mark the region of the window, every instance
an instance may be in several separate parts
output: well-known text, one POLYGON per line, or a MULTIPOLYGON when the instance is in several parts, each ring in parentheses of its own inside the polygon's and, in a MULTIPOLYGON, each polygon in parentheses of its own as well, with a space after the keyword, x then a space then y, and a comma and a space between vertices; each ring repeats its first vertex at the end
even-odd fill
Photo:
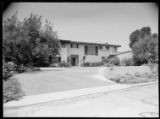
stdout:
POLYGON ((62 42, 62 48, 65 48, 65 44, 66 43, 62 42))
POLYGON ((98 46, 96 46, 95 49, 95 55, 98 55, 98 46))
POLYGON ((58 57, 58 62, 61 62, 61 57, 58 57))
POLYGON ((70 44, 70 47, 73 48, 73 44, 70 44))
POLYGON ((85 60, 85 56, 83 56, 83 60, 85 60))
POLYGON ((85 46, 85 55, 98 55, 98 46, 85 46))
POLYGON ((80 45, 76 44, 71 43, 71 48, 79 48, 79 46, 80 45))
POLYGON ((85 55, 88 55, 88 46, 85 46, 85 55))
POLYGON ((52 63, 52 56, 49 56, 49 62, 52 63))
POLYGON ((115 53, 117 51, 117 47, 115 47, 114 49, 115 53))
POLYGON ((106 50, 109 50, 109 46, 106 46, 106 50))
POLYGON ((103 48, 103 46, 100 45, 99 48, 101 51, 103 48))

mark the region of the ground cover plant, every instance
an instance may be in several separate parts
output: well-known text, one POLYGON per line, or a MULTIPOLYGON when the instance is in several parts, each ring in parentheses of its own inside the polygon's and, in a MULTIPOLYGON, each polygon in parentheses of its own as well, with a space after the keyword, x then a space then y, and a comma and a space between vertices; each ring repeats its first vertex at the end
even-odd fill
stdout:
MULTIPOLYGON (((142 73, 140 72, 128 73, 127 70, 120 69, 122 70, 118 72, 124 72, 121 74, 122 73, 116 74, 114 68, 110 68, 110 76, 106 76, 108 75, 104 76, 108 79, 118 83, 130 84, 135 83, 151 82, 159 80, 158 79, 158 64, 151 64, 146 66, 150 67, 151 72, 150 73, 148 72, 142 73)), ((129 68, 127 69, 129 70, 133 70, 131 69, 135 67, 131 67, 129 68)))

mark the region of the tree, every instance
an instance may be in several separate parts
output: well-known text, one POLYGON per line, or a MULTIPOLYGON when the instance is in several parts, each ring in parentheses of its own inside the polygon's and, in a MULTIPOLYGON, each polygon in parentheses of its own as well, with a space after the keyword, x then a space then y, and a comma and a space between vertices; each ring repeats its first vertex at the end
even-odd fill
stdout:
POLYGON ((19 50, 18 45, 20 41, 20 39, 18 37, 18 30, 19 30, 17 26, 19 23, 18 19, 17 18, 17 13, 16 13, 10 18, 8 18, 5 22, 4 20, 3 31, 3 54, 4 60, 12 60, 16 62, 18 62, 20 55, 18 51, 19 50))
POLYGON ((43 42, 47 43, 47 45, 49 49, 49 56, 50 54, 52 58, 52 62, 53 64, 53 59, 57 57, 55 56, 59 54, 58 50, 59 52, 59 42, 57 37, 57 33, 55 30, 54 32, 52 26, 50 22, 49 23, 47 19, 46 22, 42 28, 40 34, 42 41, 43 42))
POLYGON ((58 42, 56 32, 55 33, 52 29, 52 25, 51 27, 50 24, 46 24, 45 27, 47 29, 43 30, 41 29, 43 29, 42 25, 41 16, 35 15, 31 13, 30 17, 29 18, 25 18, 22 22, 18 20, 17 15, 17 13, 16 13, 11 17, 4 21, 3 30, 3 57, 5 61, 10 61, 8 60, 14 61, 19 65, 21 64, 31 66, 39 66, 40 64, 47 63, 47 61, 49 53, 49 49, 50 47, 56 51, 58 42))
POLYGON ((131 33, 130 38, 130 43, 129 45, 133 52, 133 58, 135 65, 139 65, 150 62, 153 63, 157 59, 158 55, 157 56, 158 52, 158 35, 156 34, 152 34, 151 31, 150 27, 143 27, 143 28, 139 30, 135 30, 135 31, 131 33))

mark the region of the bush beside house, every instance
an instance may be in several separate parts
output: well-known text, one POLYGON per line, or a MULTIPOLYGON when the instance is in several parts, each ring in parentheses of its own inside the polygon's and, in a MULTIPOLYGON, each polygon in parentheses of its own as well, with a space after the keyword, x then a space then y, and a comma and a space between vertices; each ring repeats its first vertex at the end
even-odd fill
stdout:
POLYGON ((103 65, 108 67, 113 66, 119 66, 120 64, 119 58, 117 56, 113 56, 113 57, 104 58, 102 62, 103 62, 103 65))
POLYGON ((87 67, 95 67, 102 66, 104 64, 101 62, 86 62, 82 64, 82 66, 87 67))

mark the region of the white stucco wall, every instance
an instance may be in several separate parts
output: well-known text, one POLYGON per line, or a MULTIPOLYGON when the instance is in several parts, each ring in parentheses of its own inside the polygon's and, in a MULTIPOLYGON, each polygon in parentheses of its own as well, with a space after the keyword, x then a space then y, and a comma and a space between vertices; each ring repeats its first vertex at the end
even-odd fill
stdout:
POLYGON ((59 53, 60 53, 61 61, 65 61, 66 63, 67 59, 67 48, 60 48, 59 53))
POLYGON ((80 43, 78 48, 72 48, 70 47, 70 43, 66 43, 65 46, 65 48, 63 48, 61 47, 60 51, 61 61, 66 61, 67 63, 67 57, 71 55, 78 55, 79 57, 79 64, 80 66, 83 62, 83 57, 85 56, 85 60, 84 62, 98 62, 102 61, 102 57, 108 57, 108 55, 113 53, 112 46, 110 46, 109 50, 106 50, 105 46, 103 46, 103 49, 99 49, 99 46, 98 49, 98 53, 97 57, 96 55, 85 55, 84 53, 84 46, 86 45, 82 44, 81 45, 80 43))
POLYGON ((100 49, 98 47, 98 55, 97 56, 95 55, 86 55, 86 59, 85 62, 100 62, 102 59, 102 57, 108 57, 109 54, 113 52, 105 49, 106 48, 100 49))
POLYGON ((68 43, 68 56, 73 55, 79 55, 79 64, 80 66, 83 62, 84 50, 84 45, 79 44, 79 47, 77 48, 70 48, 70 45, 68 43))

